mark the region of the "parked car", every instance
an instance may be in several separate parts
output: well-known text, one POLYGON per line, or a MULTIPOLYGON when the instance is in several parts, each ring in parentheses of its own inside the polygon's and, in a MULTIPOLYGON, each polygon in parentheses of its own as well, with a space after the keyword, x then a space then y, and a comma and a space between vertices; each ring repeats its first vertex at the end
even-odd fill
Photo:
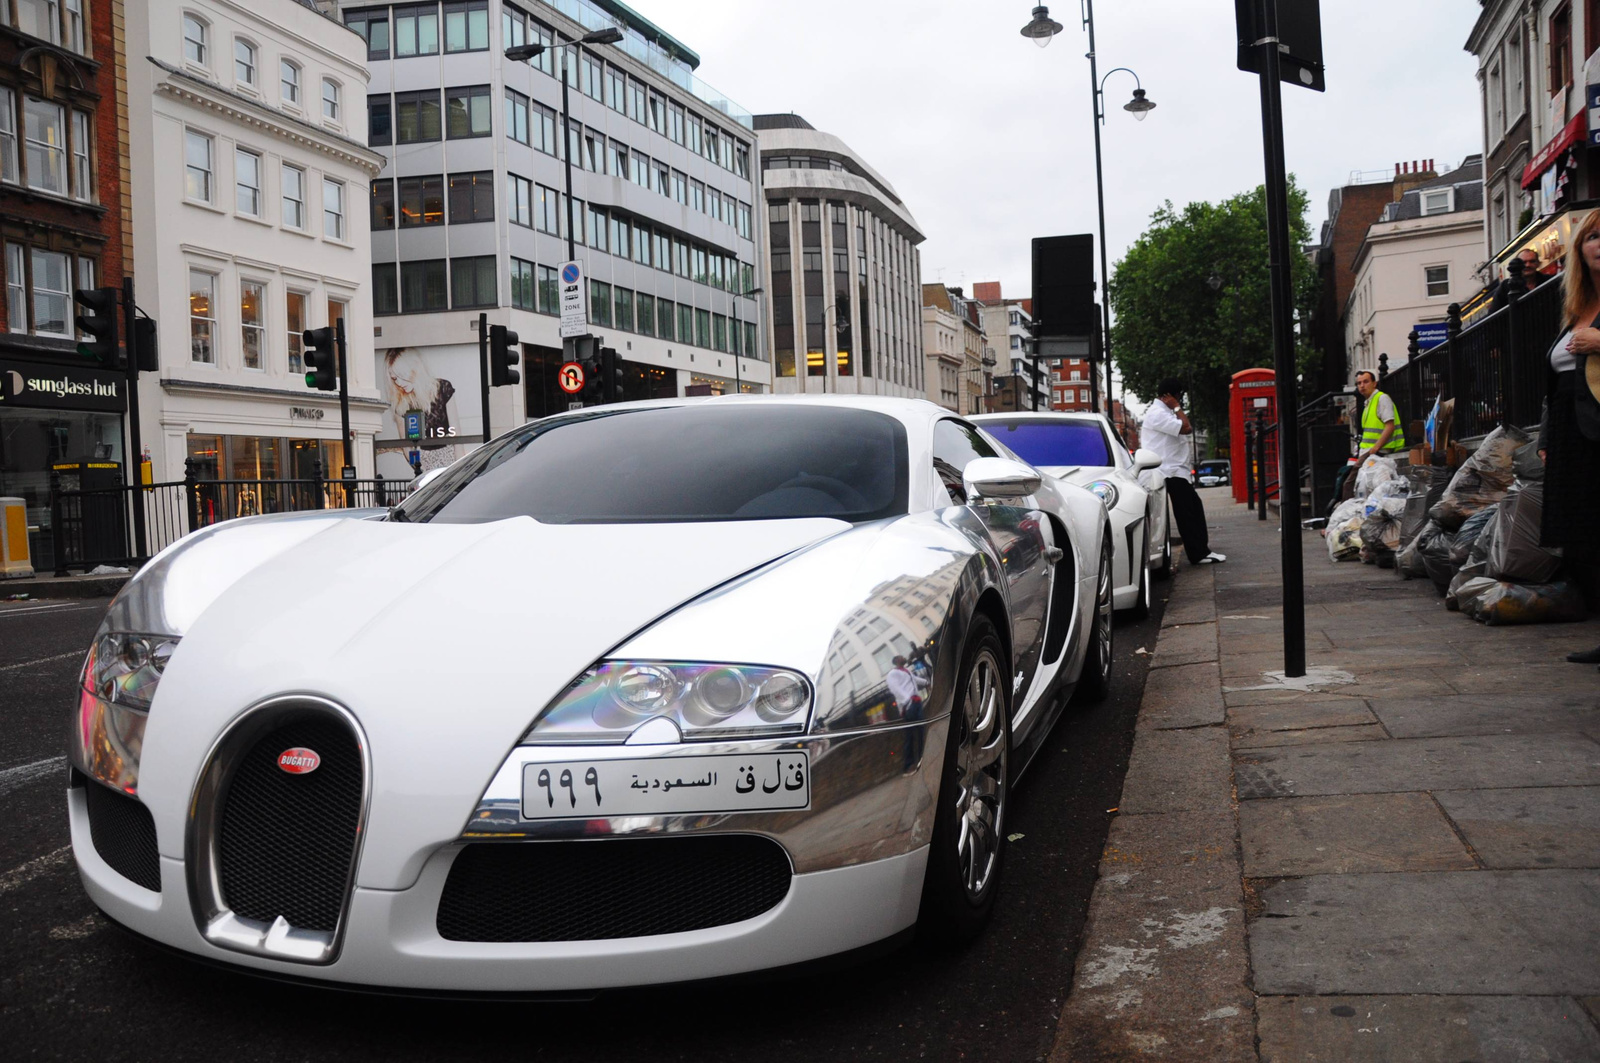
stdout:
POLYGON ((1200 462, 1194 470, 1197 483, 1201 486, 1215 486, 1226 485, 1230 483, 1230 463, 1226 460, 1207 460, 1200 462))
POLYGON ((74 858, 90 898, 124 928, 207 961, 274 976, 404 991, 567 991, 725 976, 842 953, 913 929, 956 941, 977 935, 991 912, 1004 865, 1011 790, 1071 696, 1103 698, 1111 675, 1113 540, 1101 500, 1018 461, 971 424, 921 400, 731 396, 602 406, 527 423, 467 455, 393 508, 231 519, 183 538, 139 570, 112 602, 87 657, 71 724, 69 811, 74 858))
POLYGON ((972 419, 1018 456, 1055 477, 1088 489, 1102 499, 1109 515, 1116 547, 1114 607, 1130 611, 1137 619, 1148 615, 1152 592, 1152 578, 1169 576, 1172 564, 1165 482, 1153 472, 1161 463, 1155 452, 1143 448, 1131 457, 1105 416, 1091 413, 1008 413, 983 415, 972 419))

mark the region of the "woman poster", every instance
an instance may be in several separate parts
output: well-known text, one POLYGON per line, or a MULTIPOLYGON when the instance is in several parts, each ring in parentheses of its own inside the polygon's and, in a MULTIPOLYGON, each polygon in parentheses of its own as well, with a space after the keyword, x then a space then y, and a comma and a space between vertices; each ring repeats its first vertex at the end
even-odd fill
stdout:
POLYGON ((460 417, 455 398, 456 388, 449 379, 434 376, 422 354, 416 348, 391 348, 384 352, 385 379, 394 439, 408 440, 406 417, 409 412, 418 411, 422 414, 421 439, 411 444, 421 449, 421 472, 446 467, 460 455, 453 441, 460 429, 460 417))

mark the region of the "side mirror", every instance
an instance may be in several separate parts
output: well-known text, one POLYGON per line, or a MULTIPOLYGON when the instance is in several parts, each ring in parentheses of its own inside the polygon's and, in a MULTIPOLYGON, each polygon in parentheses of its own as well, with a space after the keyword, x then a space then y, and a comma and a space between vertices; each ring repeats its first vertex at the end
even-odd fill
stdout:
POLYGON ((1156 452, 1148 448, 1140 447, 1133 456, 1135 467, 1140 472, 1157 468, 1162 464, 1162 459, 1156 452))
POLYGON ((1040 487, 1041 475, 1036 469, 1017 461, 1003 458, 978 458, 969 462, 963 474, 964 485, 969 504, 988 498, 1019 498, 1031 495, 1040 487))
POLYGON ((422 489, 445 472, 448 467, 441 467, 430 470, 419 477, 415 482, 413 489, 413 493, 422 489))

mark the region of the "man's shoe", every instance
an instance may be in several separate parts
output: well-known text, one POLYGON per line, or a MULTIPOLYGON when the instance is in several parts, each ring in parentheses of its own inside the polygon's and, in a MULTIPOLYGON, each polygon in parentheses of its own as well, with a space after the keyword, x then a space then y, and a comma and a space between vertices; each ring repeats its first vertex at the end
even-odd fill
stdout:
MULTIPOLYGON (((1217 552, 1212 551, 1195 563, 1201 565, 1227 562, 1226 556, 1217 552)), ((1600 657, 1596 657, 1596 661, 1600 663, 1600 657)))
POLYGON ((1595 649, 1587 651, 1576 651, 1566 655, 1566 660, 1575 663, 1600 664, 1600 646, 1595 649))

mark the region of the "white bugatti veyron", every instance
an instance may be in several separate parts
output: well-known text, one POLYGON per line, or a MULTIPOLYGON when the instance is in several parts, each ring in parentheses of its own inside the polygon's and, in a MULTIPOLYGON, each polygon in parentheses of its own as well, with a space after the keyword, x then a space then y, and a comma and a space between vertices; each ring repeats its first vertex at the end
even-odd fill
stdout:
POLYGON ((564 991, 722 976, 805 961, 888 940, 917 926, 952 939, 976 934, 997 898, 1011 788, 1072 694, 1102 696, 1110 677, 1112 546, 1101 500, 1016 461, 969 423, 918 400, 731 398, 611 405, 528 423, 466 456, 395 508, 232 520, 188 535, 142 568, 112 603, 86 660, 70 738, 72 847, 85 888, 104 913, 134 932, 193 955, 271 975, 404 990, 564 991))

